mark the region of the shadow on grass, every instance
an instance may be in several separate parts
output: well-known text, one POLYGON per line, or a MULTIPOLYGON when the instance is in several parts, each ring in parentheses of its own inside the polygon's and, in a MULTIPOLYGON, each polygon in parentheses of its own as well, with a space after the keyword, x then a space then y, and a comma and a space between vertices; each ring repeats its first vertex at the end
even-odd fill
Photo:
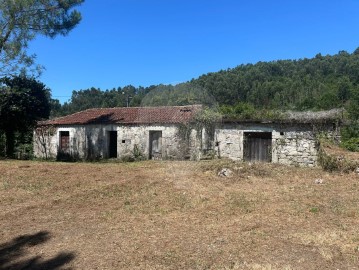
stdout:
POLYGON ((44 243, 50 239, 50 233, 46 231, 41 231, 31 235, 23 235, 15 238, 11 241, 6 243, 0 244, 0 270, 12 270, 16 269, 29 270, 37 270, 44 269, 53 270, 58 269, 66 264, 75 258, 75 255, 72 253, 60 253, 54 257, 47 260, 43 260, 40 256, 28 257, 29 253, 28 248, 39 245, 44 243))

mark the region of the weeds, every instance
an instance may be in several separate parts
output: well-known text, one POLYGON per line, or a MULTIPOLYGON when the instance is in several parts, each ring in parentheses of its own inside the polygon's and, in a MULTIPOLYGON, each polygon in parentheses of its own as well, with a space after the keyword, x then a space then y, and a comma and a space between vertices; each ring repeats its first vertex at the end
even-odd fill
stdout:
POLYGON ((227 205, 231 210, 235 212, 238 210, 242 213, 244 214, 248 214, 253 212, 255 209, 255 203, 253 199, 247 199, 246 194, 240 193, 231 193, 228 198, 227 201, 227 205))
POLYGON ((316 214, 319 213, 319 208, 317 207, 313 207, 311 208, 310 208, 309 212, 316 214))
POLYGON ((354 171, 359 165, 359 160, 354 160, 347 156, 345 151, 338 149, 340 148, 329 141, 321 138, 319 146, 318 158, 318 162, 324 170, 332 172, 335 171, 339 171, 347 173, 354 171))
POLYGON ((3 180, 2 182, 3 190, 7 190, 11 188, 11 184, 9 180, 3 180))

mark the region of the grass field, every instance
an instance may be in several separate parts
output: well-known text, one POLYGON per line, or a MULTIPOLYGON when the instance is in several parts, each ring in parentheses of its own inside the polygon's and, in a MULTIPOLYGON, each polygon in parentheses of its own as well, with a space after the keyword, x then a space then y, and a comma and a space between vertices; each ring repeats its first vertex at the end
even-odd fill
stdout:
POLYGON ((0 269, 210 269, 359 269, 359 176, 355 174, 328 173, 318 169, 297 168, 271 164, 247 164, 224 161, 190 162, 88 163, 67 163, 20 161, 0 161, 0 269), (217 172, 224 167, 230 167, 234 172, 232 177, 218 177, 217 172), (316 179, 322 179, 322 184, 315 184, 316 179))

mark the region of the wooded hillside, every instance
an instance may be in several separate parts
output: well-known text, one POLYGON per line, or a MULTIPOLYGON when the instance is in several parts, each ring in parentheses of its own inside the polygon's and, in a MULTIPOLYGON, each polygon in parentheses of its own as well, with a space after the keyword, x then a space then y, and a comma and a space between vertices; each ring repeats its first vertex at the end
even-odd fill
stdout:
POLYGON ((152 105, 183 105, 196 103, 200 102, 196 96, 199 89, 210 94, 218 103, 224 112, 256 109, 283 110, 324 110, 333 108, 344 107, 348 110, 352 118, 359 118, 359 48, 352 53, 341 51, 337 54, 324 56, 319 53, 312 59, 286 60, 281 60, 269 62, 259 62, 255 64, 243 64, 233 68, 216 72, 208 73, 179 86, 165 85, 143 87, 125 86, 103 91, 101 89, 95 88, 73 91, 71 99, 63 105, 59 104, 55 99, 53 103, 53 116, 63 115, 93 107, 103 107, 140 106, 144 97, 148 94, 152 95, 152 105), (189 93, 182 90, 186 88, 197 89, 195 93, 189 93))

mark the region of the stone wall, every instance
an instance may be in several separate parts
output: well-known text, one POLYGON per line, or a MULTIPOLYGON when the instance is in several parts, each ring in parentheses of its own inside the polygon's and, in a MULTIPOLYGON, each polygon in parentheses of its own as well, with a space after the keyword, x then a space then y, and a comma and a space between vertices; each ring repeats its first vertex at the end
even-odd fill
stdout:
MULTIPOLYGON (((215 147, 214 149, 218 157, 225 158, 229 158, 235 160, 244 160, 244 155, 243 151, 244 145, 244 136, 245 132, 268 132, 272 134, 272 147, 271 145, 272 162, 299 166, 313 167, 317 165, 318 150, 315 136, 315 132, 310 124, 300 125, 274 124, 270 123, 266 124, 244 123, 246 124, 223 124, 217 127, 215 131, 215 147)), ((326 132, 331 133, 330 126, 326 126, 326 132)))
POLYGON ((272 161, 276 163, 308 167, 313 167, 317 165, 317 160, 318 152, 316 140, 314 135, 312 131, 300 131, 298 132, 292 131, 288 132, 283 132, 282 135, 278 132, 273 132, 272 135, 273 136, 272 143, 273 148, 272 155, 272 161))
POLYGON ((215 152, 219 158, 229 158, 235 160, 243 160, 243 131, 239 130, 234 127, 230 127, 222 129, 215 129, 215 152))
MULTIPOLYGON (((54 132, 47 140, 49 156, 53 158, 57 156, 59 145, 59 136, 61 131, 68 131, 70 135, 70 154, 82 159, 109 158, 109 131, 117 131, 117 157, 121 158, 133 155, 135 148, 145 159, 149 158, 150 143, 149 139, 151 131, 162 131, 162 159, 192 159, 197 160, 203 157, 202 153, 211 150, 218 158, 229 158, 235 160, 243 160, 245 132, 267 132, 272 134, 272 141, 271 152, 272 162, 293 165, 313 167, 317 165, 317 157, 318 153, 315 136, 318 131, 309 124, 302 125, 274 124, 259 124, 253 123, 235 124, 219 124, 214 132, 214 136, 205 136, 205 130, 199 133, 194 129, 186 130, 186 139, 181 134, 180 126, 168 124, 160 125, 95 125, 69 126, 57 126, 54 132), (207 142, 210 137, 212 142, 207 142)), ((36 157, 45 157, 43 147, 34 132, 34 153, 36 157)), ((330 125, 320 129, 330 134, 330 125)))
POLYGON ((68 131, 70 136, 70 154, 81 159, 88 159, 109 158, 109 131, 117 131, 117 156, 120 158, 133 155, 135 148, 141 153, 144 158, 149 158, 149 141, 150 131, 162 131, 162 159, 184 159, 188 154, 188 158, 195 159, 200 158, 200 143, 195 130, 191 130, 188 141, 184 141, 180 136, 178 126, 168 124, 166 125, 125 125, 121 126, 115 125, 89 125, 67 126, 57 126, 52 135, 47 137, 45 142, 41 142, 38 134, 34 131, 34 156, 41 158, 45 158, 44 145, 46 145, 46 150, 49 154, 48 157, 55 158, 58 152, 61 131, 68 131))
POLYGON ((119 157, 128 156, 132 154, 136 146, 146 159, 149 157, 149 150, 150 146, 149 143, 150 131, 162 131, 162 159, 179 159, 181 149, 179 147, 180 142, 180 138, 178 135, 178 128, 173 125, 130 125, 128 126, 123 126, 119 127, 118 134, 118 153, 119 157))
MULTIPOLYGON (((53 135, 47 138, 48 144, 48 149, 51 158, 55 158, 57 156, 59 147, 60 139, 60 132, 65 131, 69 131, 70 145, 69 154, 74 157, 84 159, 90 159, 106 157, 108 156, 108 139, 107 132, 115 130, 116 131, 117 127, 113 125, 87 125, 85 126, 59 126, 55 127, 55 131, 53 135)), ((34 137, 34 153, 35 157, 45 158, 44 154, 43 147, 39 141, 38 136, 35 132, 34 137)))

